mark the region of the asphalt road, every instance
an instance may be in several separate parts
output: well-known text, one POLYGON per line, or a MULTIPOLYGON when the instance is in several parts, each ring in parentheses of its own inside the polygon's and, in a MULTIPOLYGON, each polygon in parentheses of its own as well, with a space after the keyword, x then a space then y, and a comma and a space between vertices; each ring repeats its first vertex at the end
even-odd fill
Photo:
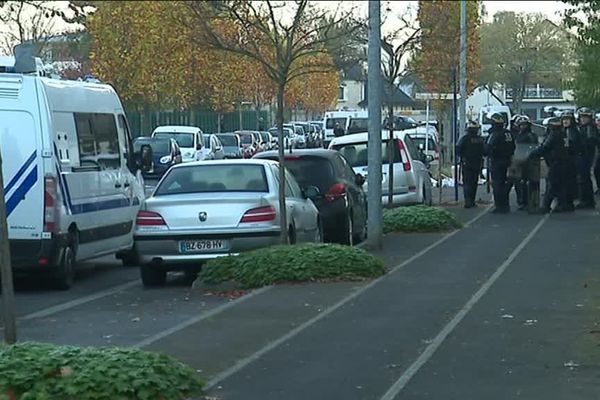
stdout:
POLYGON ((18 281, 17 290, 19 338, 67 344, 135 346, 170 354, 193 366, 209 384, 208 395, 221 399, 373 399, 377 400, 420 399, 600 399, 598 380, 600 373, 600 274, 597 261, 600 256, 600 214, 594 210, 538 217, 520 212, 507 215, 490 215, 481 207, 475 210, 454 209, 462 221, 472 221, 463 229, 451 234, 386 235, 383 251, 378 252, 392 270, 378 281, 269 287, 235 299, 192 289, 183 276, 173 276, 166 288, 147 290, 142 287, 137 268, 125 268, 109 257, 88 264, 71 291, 57 292, 39 282, 18 281))

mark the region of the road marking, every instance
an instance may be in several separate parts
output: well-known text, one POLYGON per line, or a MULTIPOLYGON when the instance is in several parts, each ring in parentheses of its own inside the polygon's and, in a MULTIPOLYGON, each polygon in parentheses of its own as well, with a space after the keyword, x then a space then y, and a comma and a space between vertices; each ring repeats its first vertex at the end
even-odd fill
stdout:
POLYGON ((43 318, 90 302, 119 292, 132 287, 139 285, 140 281, 138 279, 98 292, 63 303, 53 306, 19 317, 18 320, 28 320, 38 318, 43 318))
POLYGON ((274 286, 266 286, 249 293, 232 301, 220 305, 197 316, 184 321, 168 329, 162 331, 135 344, 131 347, 138 348, 145 347, 153 343, 201 321, 214 316, 240 303, 265 292, 274 286))
MULTIPOLYGON (((209 390, 219 383, 242 369, 285 342, 291 339, 304 330, 335 311, 374 286, 387 276, 396 272, 425 254, 431 250, 449 239, 461 230, 456 230, 445 235, 441 238, 427 247, 391 269, 388 273, 370 282, 326 309, 322 312, 275 340, 269 343, 256 352, 244 358, 237 361, 234 365, 213 377, 206 385, 205 390, 209 390)), ((467 227, 475 222, 487 213, 492 208, 489 206, 463 226, 467 227)))
POLYGON ((462 320, 486 293, 532 239, 549 217, 551 215, 547 213, 537 224, 521 243, 517 246, 509 256, 477 291, 471 298, 443 329, 439 333, 420 355, 415 362, 410 365, 399 378, 381 398, 380 400, 393 400, 404 388, 421 367, 428 362, 435 352, 442 344, 447 337, 458 325, 462 320))

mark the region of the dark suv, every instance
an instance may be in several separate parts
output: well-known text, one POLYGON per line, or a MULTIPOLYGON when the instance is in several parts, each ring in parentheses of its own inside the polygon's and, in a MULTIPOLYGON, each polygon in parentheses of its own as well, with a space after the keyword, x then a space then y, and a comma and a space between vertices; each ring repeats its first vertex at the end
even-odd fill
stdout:
MULTIPOLYGON (((291 153, 285 152, 285 165, 293 174, 303 189, 312 186, 319 188, 320 194, 313 200, 319 211, 323 226, 325 241, 351 245, 364 240, 366 233, 367 209, 366 196, 362 188, 365 179, 359 174, 355 174, 343 156, 337 151, 322 149, 307 149, 303 150, 295 150, 291 153)), ((278 160, 278 154, 274 150, 257 154, 252 158, 278 160)))

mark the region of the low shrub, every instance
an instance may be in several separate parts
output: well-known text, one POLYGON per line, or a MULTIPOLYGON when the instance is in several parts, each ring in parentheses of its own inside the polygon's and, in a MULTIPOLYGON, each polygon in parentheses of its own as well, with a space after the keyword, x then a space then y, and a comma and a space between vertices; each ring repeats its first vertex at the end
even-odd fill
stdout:
POLYGON ((359 248, 332 244, 300 244, 298 245, 279 245, 253 251, 234 256, 221 257, 209 261, 203 268, 198 278, 201 282, 209 284, 216 284, 229 281, 235 282, 244 288, 253 288, 283 282, 298 282, 332 280, 357 280, 379 276, 386 272, 383 262, 366 251, 359 248))
POLYGON ((181 400, 190 395, 201 393, 202 385, 194 370, 168 356, 134 349, 118 348, 87 348, 28 342, 25 342, 0 348, 0 399, 6 400, 181 400))
POLYGON ((383 210, 383 229, 384 233, 397 232, 432 232, 445 231, 459 228, 463 225, 457 220, 453 214, 443 209, 439 208, 421 205, 416 206, 402 207, 383 210))

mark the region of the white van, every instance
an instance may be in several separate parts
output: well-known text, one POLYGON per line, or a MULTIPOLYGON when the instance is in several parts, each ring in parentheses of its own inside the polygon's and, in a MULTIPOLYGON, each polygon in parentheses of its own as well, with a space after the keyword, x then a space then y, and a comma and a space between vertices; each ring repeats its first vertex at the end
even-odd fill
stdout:
POLYGON ((50 273, 59 288, 66 289, 72 285, 76 262, 118 252, 122 255, 130 255, 133 244, 133 229, 137 212, 144 197, 143 181, 137 171, 131 145, 131 136, 123 108, 116 92, 108 85, 52 79, 38 76, 13 73, 0 73, 0 149, 3 161, 2 167, 12 263, 16 273, 27 272, 50 273))
POLYGON ((333 138, 335 138, 334 131, 336 124, 339 124, 341 128, 343 128, 345 134, 364 132, 366 131, 368 120, 368 112, 364 110, 345 110, 341 111, 327 111, 325 114, 323 123, 324 127, 324 147, 327 147, 333 138), (350 129, 351 126, 354 129, 350 129))
POLYGON ((494 113, 498 113, 504 116, 505 121, 505 125, 508 126, 511 118, 511 112, 509 107, 504 105, 487 105, 489 106, 484 106, 480 109, 479 118, 479 123, 481 127, 481 132, 482 136, 488 136, 488 130, 492 127, 490 119, 489 121, 489 116, 494 113))
POLYGON ((204 145, 204 139, 202 130, 198 127, 186 126, 159 126, 152 132, 152 137, 167 138, 172 138, 176 140, 182 152, 182 162, 202 161, 205 155, 202 150, 204 145))

